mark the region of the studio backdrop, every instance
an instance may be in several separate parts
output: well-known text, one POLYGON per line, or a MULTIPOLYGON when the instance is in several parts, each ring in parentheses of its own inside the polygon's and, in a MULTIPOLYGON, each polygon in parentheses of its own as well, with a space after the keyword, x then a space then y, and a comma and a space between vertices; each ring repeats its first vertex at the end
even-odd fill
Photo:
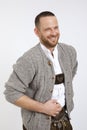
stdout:
POLYGON ((57 17, 59 22, 59 26, 61 35, 59 41, 73 46, 76 48, 77 52, 78 64, 79 62, 78 70, 73 82, 74 98, 74 109, 71 114, 71 120, 74 130, 87 130, 87 123, 86 119, 87 107, 87 100, 86 102, 87 96, 87 65, 87 34, 87 14, 86 16, 87 8, 87 1, 85 0, 30 0, 0 0, 0 130, 22 130, 22 121, 20 112, 20 108, 7 102, 3 93, 5 89, 4 87, 5 83, 8 79, 12 71, 12 66, 20 56, 24 54, 24 52, 28 50, 39 42, 39 41, 35 34, 34 33, 34 19, 36 15, 42 11, 49 10, 47 11, 52 11, 57 17))

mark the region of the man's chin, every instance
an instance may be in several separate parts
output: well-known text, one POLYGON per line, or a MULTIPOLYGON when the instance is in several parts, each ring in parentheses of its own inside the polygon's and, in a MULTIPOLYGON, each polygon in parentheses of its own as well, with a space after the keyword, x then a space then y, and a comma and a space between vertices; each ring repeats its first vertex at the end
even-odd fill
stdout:
POLYGON ((54 44, 49 45, 52 47, 54 47, 58 44, 56 43, 54 44))

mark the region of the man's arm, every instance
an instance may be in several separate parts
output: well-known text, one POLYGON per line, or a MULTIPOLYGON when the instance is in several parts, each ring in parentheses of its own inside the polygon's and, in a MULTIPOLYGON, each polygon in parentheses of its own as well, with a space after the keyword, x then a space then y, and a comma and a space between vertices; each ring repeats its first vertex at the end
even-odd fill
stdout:
POLYGON ((77 57, 77 53, 74 47, 70 46, 67 47, 69 47, 68 50, 71 62, 72 72, 72 77, 73 79, 77 71, 78 64, 77 57))
POLYGON ((56 100, 52 100, 54 99, 48 101, 44 103, 39 102, 32 99, 24 95, 25 96, 20 97, 17 101, 16 100, 14 104, 18 106, 26 109, 32 111, 46 114, 52 116, 56 116, 56 114, 58 114, 61 109, 62 109, 60 105, 61 104, 58 104, 56 100))

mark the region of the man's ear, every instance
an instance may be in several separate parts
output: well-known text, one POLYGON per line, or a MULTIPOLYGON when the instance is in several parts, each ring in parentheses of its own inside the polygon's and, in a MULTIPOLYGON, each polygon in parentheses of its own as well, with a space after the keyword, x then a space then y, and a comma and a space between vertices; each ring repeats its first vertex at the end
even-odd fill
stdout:
POLYGON ((35 26, 34 31, 34 32, 39 38, 39 31, 35 26))

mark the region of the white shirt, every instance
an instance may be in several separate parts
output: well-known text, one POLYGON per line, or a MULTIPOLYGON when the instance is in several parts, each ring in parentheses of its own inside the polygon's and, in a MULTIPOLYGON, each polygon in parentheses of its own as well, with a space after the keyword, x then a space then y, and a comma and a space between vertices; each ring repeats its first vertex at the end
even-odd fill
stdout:
MULTIPOLYGON (((43 44, 40 44, 42 49, 43 49, 44 52, 47 57, 52 61, 55 73, 55 75, 62 73, 61 72, 61 70, 58 59, 58 51, 57 46, 55 47, 53 53, 53 57, 50 50, 46 48, 43 44)), ((63 107, 65 104, 65 88, 63 84, 57 84, 55 85, 54 83, 54 87, 52 95, 52 99, 56 99, 58 103, 61 103, 59 104, 63 107)))

